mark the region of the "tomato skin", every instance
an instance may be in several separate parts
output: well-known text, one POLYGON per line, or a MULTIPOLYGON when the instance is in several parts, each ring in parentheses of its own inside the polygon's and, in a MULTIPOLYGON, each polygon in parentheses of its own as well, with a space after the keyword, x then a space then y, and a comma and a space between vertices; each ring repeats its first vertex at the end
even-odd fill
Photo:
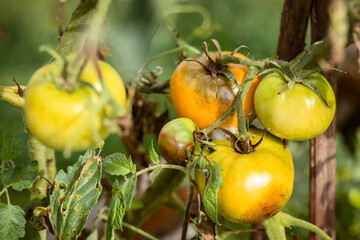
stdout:
MULTIPOLYGON (((228 80, 225 76, 219 75, 214 79, 199 63, 192 61, 182 61, 178 66, 172 76, 170 86, 171 101, 178 116, 190 118, 197 124, 198 128, 203 129, 208 127, 221 117, 234 103, 236 94, 238 90, 235 85, 228 80)), ((248 91, 243 104, 244 116, 254 116, 255 112, 253 103, 254 93, 257 86, 261 78, 254 79, 248 91)), ((248 67, 237 64, 228 64, 229 70, 232 71, 239 85, 242 85, 248 72, 248 67)), ((237 128, 237 122, 236 111, 233 115, 219 126, 227 128, 237 128)), ((204 53, 190 57, 207 65, 208 60, 204 53)), ((210 55, 215 62, 217 56, 217 52, 210 52, 210 55)), ((245 58, 245 56, 237 53, 235 56, 245 58)), ((224 54, 230 54, 230 52, 221 52, 224 54)))
MULTIPOLYGON (((82 84, 79 88, 72 92, 67 91, 58 87, 54 80, 61 77, 61 69, 54 63, 43 66, 34 73, 29 82, 26 90, 25 107, 25 118, 27 127, 30 133, 45 145, 55 150, 64 151, 66 147, 70 147, 72 151, 84 150, 94 145, 100 138, 104 139, 110 134, 103 122, 106 115, 105 106, 98 111, 94 109, 99 103, 100 97, 102 90, 102 86, 95 68, 92 63, 89 62, 81 73, 80 80, 91 85, 82 84)), ((103 61, 99 61, 99 65, 103 76, 104 82, 107 85, 111 95, 120 106, 124 106, 126 101, 126 90, 121 78, 112 67, 103 61)))
MULTIPOLYGON (((240 154, 235 151, 228 141, 224 140, 214 140, 216 151, 207 156, 214 160, 223 169, 221 173, 223 184, 218 193, 218 208, 219 214, 230 221, 240 223, 254 223, 263 221, 273 216, 281 210, 290 198, 292 192, 294 179, 294 169, 291 154, 288 148, 284 148, 282 142, 271 134, 267 134, 261 144, 257 147, 256 151, 248 154, 240 154)), ((196 171, 196 181, 200 193, 203 193, 205 186, 205 180, 202 173, 196 171)), ((263 132, 255 129, 251 129, 249 134, 255 134, 255 139, 251 139, 253 144, 259 140, 263 132)))
POLYGON ((302 84, 296 83, 291 90, 285 91, 280 94, 277 93, 284 90, 287 86, 287 83, 278 73, 272 73, 265 77, 259 85, 256 91, 254 100, 256 113, 259 119, 265 128, 271 128, 270 132, 275 135, 281 138, 298 141, 306 140, 322 134, 329 126, 335 114, 336 102, 334 93, 330 85, 327 81, 320 73, 316 73, 309 76, 304 80, 313 83, 327 102, 329 106, 328 108, 322 99, 312 90, 302 84))
POLYGON ((192 154, 194 147, 194 138, 193 133, 196 129, 194 122, 188 118, 178 118, 171 121, 164 125, 160 132, 158 140, 159 148, 161 154, 166 161, 171 164, 177 164, 184 165, 187 158, 186 153, 186 148, 192 154))

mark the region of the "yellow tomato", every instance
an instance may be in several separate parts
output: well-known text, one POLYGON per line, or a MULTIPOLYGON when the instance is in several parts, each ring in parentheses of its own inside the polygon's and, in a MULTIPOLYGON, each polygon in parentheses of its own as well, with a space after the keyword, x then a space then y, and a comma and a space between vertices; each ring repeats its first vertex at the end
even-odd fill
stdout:
MULTIPOLYGON (((219 189, 217 202, 219 214, 230 221, 241 223, 254 223, 263 221, 268 218, 272 217, 282 209, 289 199, 292 193, 294 177, 294 169, 291 154, 288 148, 284 148, 281 140, 268 133, 262 142, 255 151, 248 154, 240 154, 235 151, 228 141, 224 140, 217 140, 212 142, 216 144, 215 151, 207 157, 213 160, 224 170, 220 171, 224 185, 219 189)), ((196 180, 200 194, 204 192, 205 182, 203 174, 198 171, 196 173, 196 180)), ((255 138, 251 140, 253 144, 259 140, 263 133, 263 131, 252 129, 249 134, 255 134, 255 138)))
MULTIPOLYGON (((100 103, 101 94, 103 93, 103 88, 93 63, 88 62, 81 74, 79 80, 83 83, 74 91, 68 91, 62 88, 56 83, 56 79, 62 79, 62 71, 55 62, 44 66, 36 71, 31 78, 26 89, 25 108, 25 118, 27 127, 30 133, 37 138, 40 142, 49 147, 59 151, 64 151, 66 147, 74 151, 87 149, 108 136, 109 132, 104 124, 106 113, 105 109, 108 103, 103 106, 100 103)), ((125 87, 121 78, 115 70, 108 64, 102 61, 98 61, 104 82, 109 90, 111 95, 120 106, 124 106, 126 101, 126 92, 125 87)))

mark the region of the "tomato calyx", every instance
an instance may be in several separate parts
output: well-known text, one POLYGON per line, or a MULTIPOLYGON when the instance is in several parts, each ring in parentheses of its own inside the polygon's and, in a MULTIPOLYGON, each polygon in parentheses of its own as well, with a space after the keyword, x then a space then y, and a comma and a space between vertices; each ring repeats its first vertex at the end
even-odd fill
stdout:
POLYGON ((261 137, 257 143, 253 144, 251 143, 250 136, 244 139, 238 138, 235 134, 228 130, 224 128, 220 127, 216 128, 224 132, 225 136, 229 138, 229 141, 230 143, 233 147, 235 151, 241 154, 248 154, 253 152, 257 150, 255 149, 260 145, 264 138, 268 129, 265 130, 262 137, 261 137))

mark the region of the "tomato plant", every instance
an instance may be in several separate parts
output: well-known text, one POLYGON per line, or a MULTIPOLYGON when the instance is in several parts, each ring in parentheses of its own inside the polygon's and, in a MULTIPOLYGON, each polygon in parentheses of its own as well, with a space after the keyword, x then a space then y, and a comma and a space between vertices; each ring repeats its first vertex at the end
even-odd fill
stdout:
POLYGON ((187 118, 178 118, 171 121, 164 125, 160 132, 158 140, 159 148, 160 151, 165 160, 169 163, 184 164, 187 157, 186 150, 192 153, 194 148, 194 139, 193 132, 195 131, 196 127, 194 123, 191 119, 187 118))
MULTIPOLYGON (((29 81, 26 92, 25 108, 25 115, 26 125, 30 133, 45 145, 56 150, 63 151, 67 147, 74 151, 87 149, 93 145, 98 141, 107 137, 109 132, 104 123, 104 120, 107 116, 109 107, 107 103, 105 105, 101 105, 100 99, 103 93, 103 87, 93 63, 88 62, 80 76, 80 84, 75 91, 69 91, 61 88, 56 81, 63 79, 61 70, 55 62, 44 66, 35 72, 29 81)), ((124 85, 121 78, 115 70, 108 64, 102 61, 98 61, 103 79, 109 90, 111 95, 120 106, 124 106, 126 101, 126 93, 124 85)))
MULTIPOLYGON (((192 119, 197 125, 201 129, 207 128, 222 116, 233 105, 238 89, 228 78, 221 74, 211 74, 207 69, 203 67, 209 64, 209 60, 203 52, 190 58, 197 61, 182 61, 176 69, 172 76, 170 87, 171 100, 178 117, 186 117, 192 119)), ((253 82, 248 91, 243 103, 244 117, 255 115, 253 101, 255 90, 260 80, 260 76, 252 81, 253 82)), ((227 67, 234 75, 239 85, 242 85, 248 72, 248 67, 238 64, 228 64, 227 67)), ((237 115, 234 111, 234 114, 219 126, 228 128, 237 128, 237 115)), ((213 61, 217 61, 217 52, 210 52, 209 54, 213 61)), ((243 54, 236 53, 235 56, 246 58, 243 54)), ((230 52, 221 52, 224 54, 230 54, 230 52)))
POLYGON ((295 82, 294 86, 291 89, 287 90, 288 83, 278 73, 273 73, 266 76, 261 82, 256 90, 254 100, 256 113, 259 119, 265 128, 269 128, 271 133, 281 138, 286 139, 300 141, 309 139, 319 135, 325 131, 329 126, 335 114, 336 103, 334 93, 328 81, 319 73, 315 73, 308 76, 303 80, 314 85, 324 99, 324 100, 313 90, 299 82, 295 82))
MULTIPOLYGON (((233 222, 244 223, 254 223, 262 221, 273 216, 281 210, 290 198, 292 192, 294 180, 294 168, 291 154, 288 148, 284 148, 282 141, 268 133, 255 151, 247 154, 239 154, 227 140, 216 140, 212 142, 216 151, 206 157, 215 161, 222 169, 221 173, 223 185, 218 192, 217 202, 220 215, 233 222)), ((205 178, 199 170, 196 175, 196 180, 200 193, 204 192, 205 186, 205 178)), ((254 143, 258 141, 264 133, 261 130, 251 129, 250 134, 256 135, 251 141, 254 143)))

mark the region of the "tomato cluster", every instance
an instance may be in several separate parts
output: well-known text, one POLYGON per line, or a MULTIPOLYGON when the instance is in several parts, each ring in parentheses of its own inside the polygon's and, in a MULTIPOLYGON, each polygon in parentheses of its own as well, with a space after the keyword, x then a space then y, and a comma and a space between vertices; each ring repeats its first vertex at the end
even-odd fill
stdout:
MULTIPOLYGON (((335 97, 331 87, 325 78, 319 73, 296 73, 304 78, 288 79, 276 71, 262 78, 254 78, 242 103, 242 109, 245 117, 250 116, 250 120, 256 114, 263 126, 271 132, 265 135, 264 131, 256 129, 249 129, 249 134, 252 138, 232 140, 226 139, 211 141, 211 152, 207 144, 203 144, 203 151, 208 161, 214 161, 220 166, 223 185, 218 192, 217 201, 219 214, 230 221, 242 223, 254 223, 262 221, 273 216, 281 210, 290 198, 292 192, 294 179, 294 168, 290 151, 281 139, 285 139, 301 141, 309 139, 321 134, 328 128, 334 116, 335 110, 335 97), (238 143, 247 145, 244 151, 239 151, 237 147, 238 143)), ((194 148, 194 142, 198 141, 193 133, 196 128, 204 131, 225 114, 236 103, 235 99, 238 93, 238 89, 230 79, 219 71, 214 75, 214 66, 208 67, 211 63, 217 62, 220 53, 206 51, 180 63, 173 74, 170 87, 171 100, 176 112, 180 118, 172 121, 165 125, 159 136, 159 143, 160 151, 166 161, 177 164, 184 164, 187 158, 186 151, 191 152, 194 148)), ((239 64, 231 63, 220 67, 228 69, 232 72, 238 83, 242 85, 248 72, 248 67, 239 64)), ((202 196, 208 181, 206 174, 197 169, 195 176, 197 189, 202 196)), ((221 123, 220 127, 233 131, 239 128, 235 110, 232 116, 221 123)), ((248 59, 240 54, 235 54, 236 57, 248 59)), ((230 54, 228 51, 220 54, 230 54)))

